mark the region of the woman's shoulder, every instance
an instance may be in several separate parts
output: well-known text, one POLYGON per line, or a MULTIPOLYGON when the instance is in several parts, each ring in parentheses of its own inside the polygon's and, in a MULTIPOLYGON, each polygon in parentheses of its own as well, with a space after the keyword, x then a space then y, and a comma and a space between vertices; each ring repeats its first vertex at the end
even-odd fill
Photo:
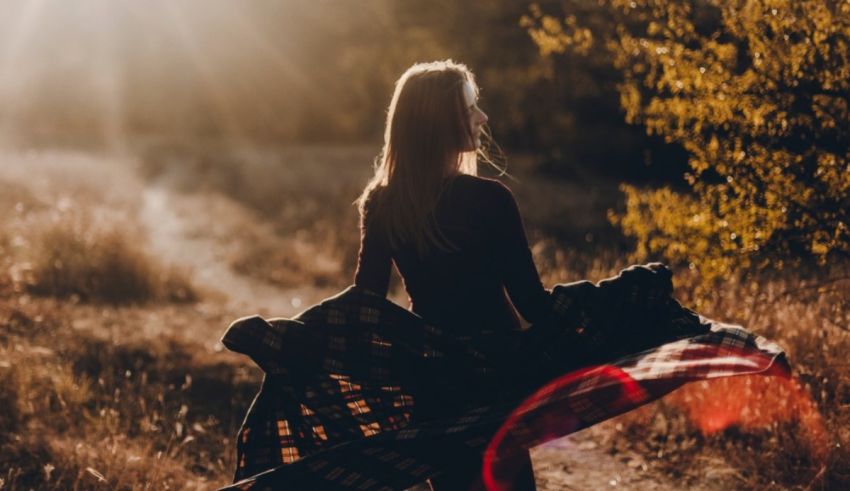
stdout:
POLYGON ((460 174, 454 178, 452 185, 459 187, 465 192, 475 193, 484 198, 488 198, 497 200, 512 199, 514 195, 509 188, 503 183, 496 179, 485 177, 466 174, 460 174))

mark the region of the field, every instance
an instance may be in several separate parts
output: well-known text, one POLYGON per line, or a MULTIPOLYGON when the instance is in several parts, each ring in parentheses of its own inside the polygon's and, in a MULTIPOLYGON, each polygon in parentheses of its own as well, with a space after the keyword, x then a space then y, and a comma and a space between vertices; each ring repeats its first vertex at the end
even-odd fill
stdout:
MULTIPOLYGON (((0 489, 210 489, 230 482, 234 466, 234 435, 262 377, 251 361, 227 352, 218 341, 229 321, 252 313, 287 317, 350 284, 358 246, 357 216, 352 203, 368 177, 376 147, 239 148, 205 141, 182 145, 140 141, 125 155, 13 149, 0 156, 0 408, 0 489)), ((533 451, 539 489, 847 489, 850 485, 850 338, 847 302, 848 268, 837 265, 821 269, 795 269, 749 279, 731 278, 710 292, 694 296, 695 279, 687 270, 677 271, 677 297, 707 316, 744 325, 784 346, 794 369, 795 379, 738 378, 690 385, 656 403, 533 451)), ((618 206, 617 183, 585 173, 559 180, 538 173, 531 158, 510 160, 517 181, 505 180, 517 196, 544 284, 604 278, 629 263, 626 243, 606 221, 606 210, 618 206)), ((400 280, 393 278, 390 299, 407 306, 400 280)))

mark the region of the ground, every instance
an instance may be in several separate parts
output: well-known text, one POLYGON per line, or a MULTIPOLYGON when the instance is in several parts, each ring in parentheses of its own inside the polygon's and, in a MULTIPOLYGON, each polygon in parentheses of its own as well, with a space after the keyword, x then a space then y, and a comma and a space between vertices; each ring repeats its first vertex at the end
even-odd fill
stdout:
MULTIPOLYGON (((303 147, 236 151, 205 143, 187 149, 148 145, 124 155, 35 150, 8 152, 0 160, 0 402, 11 410, 0 415, 0 489, 207 489, 228 483, 233 473, 235 432, 260 384, 261 372, 246 358, 227 352, 218 340, 230 321, 245 315, 289 317, 349 285, 358 246, 357 215, 351 204, 368 176, 374 147, 303 147)), ((757 294, 736 283, 709 308, 722 319, 741 318, 783 341, 801 375, 815 385, 805 389, 829 407, 826 429, 811 399, 790 406, 792 425, 757 417, 782 401, 753 395, 777 391, 747 384, 689 387, 655 403, 531 451, 540 490, 789 489, 845 480, 846 405, 836 403, 848 399, 840 358, 848 346, 846 332, 820 330, 822 313, 834 306, 824 298, 787 300, 785 283, 767 283, 757 294), (739 429, 702 431, 699 408, 730 405, 735 398, 762 402, 744 409, 758 425, 753 434, 739 429), (755 448, 763 458, 750 458, 755 448)), ((606 252, 611 231, 604 214, 615 203, 616 182, 556 181, 527 171, 517 159, 517 180, 506 180, 517 196, 544 284, 606 277, 625 264, 624 256, 606 252)), ((406 306, 406 297, 397 278, 392 281, 390 299, 406 306)))

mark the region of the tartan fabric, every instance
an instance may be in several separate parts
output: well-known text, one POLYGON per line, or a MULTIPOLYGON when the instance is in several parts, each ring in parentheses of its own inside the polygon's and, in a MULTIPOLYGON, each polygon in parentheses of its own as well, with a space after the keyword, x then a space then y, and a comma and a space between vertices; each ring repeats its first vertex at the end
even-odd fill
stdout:
POLYGON ((751 373, 781 373, 788 368, 780 347, 739 327, 712 321, 685 309, 672 298, 671 273, 661 264, 629 267, 613 278, 595 284, 584 281, 553 287, 553 309, 548 318, 521 332, 483 334, 473 338, 456 339, 412 313, 367 290, 352 286, 290 319, 243 318, 232 324, 221 341, 227 348, 251 357, 265 372, 265 378, 237 436, 237 466, 233 489, 340 490, 402 490, 453 467, 475 465, 485 453, 484 480, 496 490, 510 481, 512 458, 518 449, 526 449, 602 421, 656 399, 689 381, 751 373), (449 408, 444 416, 421 419, 416 415, 416 400, 436 397, 449 408))

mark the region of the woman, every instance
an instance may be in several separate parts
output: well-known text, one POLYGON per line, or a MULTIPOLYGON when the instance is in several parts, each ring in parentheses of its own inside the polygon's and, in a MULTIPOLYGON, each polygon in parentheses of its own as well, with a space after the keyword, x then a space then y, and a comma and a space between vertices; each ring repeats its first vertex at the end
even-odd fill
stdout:
MULTIPOLYGON (((448 61, 412 65, 398 80, 388 113, 383 147, 374 175, 359 198, 361 242, 354 285, 386 296, 393 261, 403 279, 412 311, 461 340, 478 341, 521 328, 516 309, 527 322, 535 323, 551 311, 551 294, 543 287, 530 252, 518 208, 511 191, 498 181, 477 176, 476 156, 481 152, 481 140, 488 117, 477 105, 478 91, 472 73, 463 65, 448 61)), ((488 394, 470 394, 467 400, 442 401, 437 390, 416 395, 414 418, 427 419, 451 414, 480 400, 488 394)), ((479 487, 480 468, 465 468, 430 480, 436 491, 467 489, 479 487)), ((530 459, 526 458, 525 468, 512 489, 535 489, 530 459)))
POLYGON ((543 289, 529 250, 517 206, 510 191, 499 182, 475 176, 476 157, 487 116, 477 107, 475 80, 464 66, 447 61, 412 66, 399 81, 389 110, 384 148, 374 174, 358 202, 361 213, 361 246, 354 285, 288 319, 242 318, 232 323, 221 339, 224 347, 250 357, 266 375, 237 435, 235 483, 226 490, 269 489, 402 489, 429 478, 437 491, 480 489, 482 470, 490 490, 534 490, 533 472, 525 449, 580 430, 658 398, 687 382, 731 375, 789 373, 780 348, 738 327, 714 322, 682 307, 672 296, 671 272, 661 264, 634 266, 596 284, 586 281, 554 285, 551 292, 543 289), (413 313, 385 299, 393 261, 403 277, 413 313), (519 317, 513 307, 534 326, 518 335, 519 317))

